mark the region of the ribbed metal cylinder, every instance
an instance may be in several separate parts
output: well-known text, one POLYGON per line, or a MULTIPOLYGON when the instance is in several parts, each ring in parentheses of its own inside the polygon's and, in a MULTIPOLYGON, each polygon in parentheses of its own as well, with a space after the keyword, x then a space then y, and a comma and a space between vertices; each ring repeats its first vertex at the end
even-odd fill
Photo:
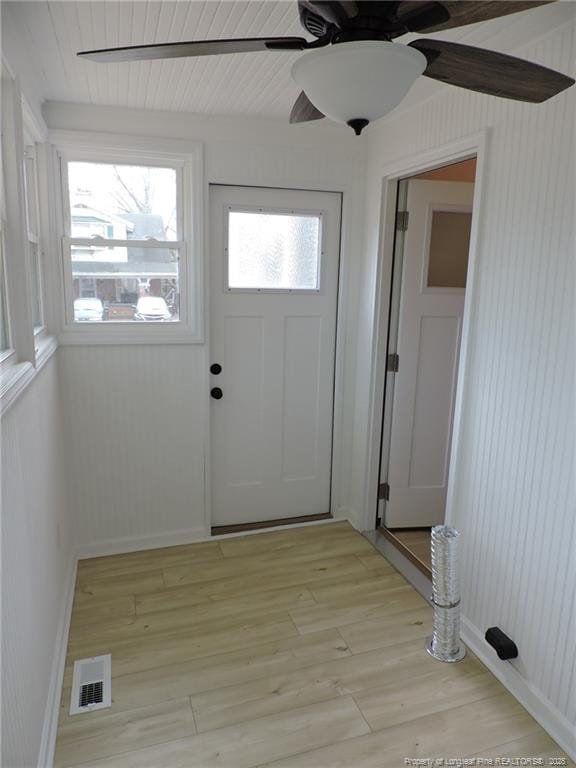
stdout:
POLYGON ((434 610, 433 633, 427 642, 427 650, 436 659, 449 662, 457 661, 464 657, 465 649, 460 640, 460 592, 459 569, 459 531, 448 526, 434 526, 431 532, 431 543, 433 602, 434 610))

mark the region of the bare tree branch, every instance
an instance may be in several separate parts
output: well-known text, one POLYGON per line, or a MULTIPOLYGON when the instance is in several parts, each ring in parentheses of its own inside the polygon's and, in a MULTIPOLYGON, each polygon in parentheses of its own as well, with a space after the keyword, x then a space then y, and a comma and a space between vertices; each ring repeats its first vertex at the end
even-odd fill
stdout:
MULTIPOLYGON (((149 191, 146 192, 146 198, 144 202, 140 201, 123 180, 118 170, 117 166, 114 165, 113 168, 116 179, 118 182, 135 205, 138 211, 142 213, 150 213, 149 191)), ((128 212, 130 209, 128 206, 127 208, 128 212)), ((148 184, 148 191, 149 189, 149 182, 148 184)), ((125 202, 124 205, 126 207, 125 202)))

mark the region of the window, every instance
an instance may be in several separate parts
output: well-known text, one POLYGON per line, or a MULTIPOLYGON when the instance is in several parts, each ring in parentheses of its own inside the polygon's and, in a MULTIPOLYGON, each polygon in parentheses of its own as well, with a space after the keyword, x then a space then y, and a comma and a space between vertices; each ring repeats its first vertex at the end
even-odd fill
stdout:
MULTIPOLYGON (((6 249, 5 245, 6 227, 6 201, 5 194, 6 190, 4 160, 5 147, 4 143, 6 131, 3 123, 2 140, 2 152, 0 152, 0 364, 10 357, 12 352, 9 325, 9 316, 7 302, 6 263, 6 249)), ((6 118, 6 114, 4 114, 4 121, 6 118)), ((4 79, 2 84, 4 89, 4 79)))
POLYGON ((181 318, 182 267, 184 250, 182 211, 182 168, 177 166, 119 161, 96 162, 79 159, 67 159, 64 166, 66 236, 64 240, 64 249, 69 273, 68 312, 71 322, 76 325, 112 323, 177 323, 181 318))
POLYGON ((41 256, 38 185, 36 146, 32 141, 25 144, 24 155, 24 186, 26 215, 27 242, 30 270, 30 278, 31 302, 34 330, 36 334, 44 328, 41 256))
POLYGON ((5 226, 4 221, 0 221, 0 360, 2 360, 10 349, 10 339, 8 322, 7 301, 5 275, 5 268, 4 257, 5 253, 4 242, 4 234, 5 226))
POLYGON ((434 210, 432 214, 428 260, 427 287, 438 288, 465 288, 467 275, 472 213, 465 211, 444 211, 434 210))
POLYGON ((227 290, 240 290, 267 291, 273 290, 318 291, 320 287, 320 269, 322 213, 268 212, 261 209, 249 211, 229 209, 228 219, 227 274, 227 290))

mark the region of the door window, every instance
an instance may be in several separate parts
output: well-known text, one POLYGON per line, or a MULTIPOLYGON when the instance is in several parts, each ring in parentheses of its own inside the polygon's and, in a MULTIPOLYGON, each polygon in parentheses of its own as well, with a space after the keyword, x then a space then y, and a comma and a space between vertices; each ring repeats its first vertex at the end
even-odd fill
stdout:
POLYGON ((465 288, 466 283, 472 214, 469 212, 434 210, 431 218, 427 281, 427 287, 438 288, 465 288))
POLYGON ((267 211, 263 209, 253 210, 235 210, 230 208, 228 212, 227 265, 227 290, 262 291, 319 291, 320 285, 322 213, 309 213, 267 211))

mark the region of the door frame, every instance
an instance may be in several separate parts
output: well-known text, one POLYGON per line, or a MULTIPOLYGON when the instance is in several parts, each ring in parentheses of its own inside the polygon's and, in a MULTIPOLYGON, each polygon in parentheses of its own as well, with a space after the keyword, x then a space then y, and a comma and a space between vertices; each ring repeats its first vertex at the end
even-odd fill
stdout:
MULTIPOLYGON (((204 523, 206 536, 214 538, 212 509, 211 424, 210 396, 211 332, 210 322, 211 310, 211 272, 212 244, 210 236, 211 218, 210 192, 212 187, 237 187, 254 189, 330 193, 340 195, 340 223, 338 245, 338 262, 333 397, 330 496, 330 519, 315 522, 288 523, 287 527, 328 522, 346 517, 340 506, 340 472, 337 471, 342 461, 341 435, 344 412, 344 355, 345 351, 347 303, 346 291, 342 291, 343 279, 347 268, 345 262, 348 251, 352 217, 349 209, 351 190, 348 186, 319 189, 315 186, 302 185, 241 183, 237 181, 229 182, 220 179, 206 182, 206 202, 204 218, 205 241, 205 252, 203 278, 204 294, 205 341, 204 402, 204 523)), ((260 531, 269 529, 259 527, 260 531)))
POLYGON ((364 530, 375 530, 378 505, 378 488, 381 462, 382 432, 389 323, 389 309, 396 226, 396 203, 398 182, 403 179, 475 156, 477 160, 465 302, 463 320, 449 463, 449 473, 445 522, 450 525, 454 516, 454 480, 456 476, 461 442, 462 416, 469 363, 469 337, 476 304, 477 257, 483 200, 487 149, 489 138, 489 128, 428 151, 405 158, 384 167, 382 171, 378 256, 375 286, 371 364, 369 373, 368 430, 368 448, 366 466, 366 488, 362 524, 364 530))

